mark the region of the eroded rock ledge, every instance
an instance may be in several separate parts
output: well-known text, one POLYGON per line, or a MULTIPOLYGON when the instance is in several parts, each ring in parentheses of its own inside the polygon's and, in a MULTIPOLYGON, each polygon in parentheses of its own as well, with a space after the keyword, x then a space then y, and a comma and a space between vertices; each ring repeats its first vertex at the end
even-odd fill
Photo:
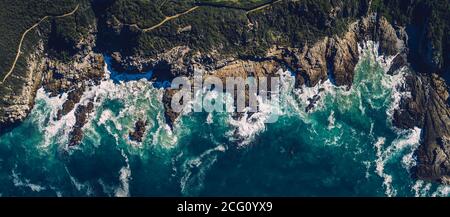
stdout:
POLYGON ((132 141, 139 142, 139 143, 143 141, 143 137, 144 137, 146 131, 146 127, 148 123, 148 122, 141 119, 138 119, 135 124, 134 130, 132 131, 130 131, 129 136, 132 141))
POLYGON ((394 114, 394 124, 399 127, 408 129, 414 127, 418 127, 423 129, 422 142, 415 154, 418 160, 418 164, 413 170, 415 176, 420 179, 436 181, 446 184, 450 184, 450 108, 448 102, 449 95, 447 87, 444 80, 435 74, 430 75, 420 74, 407 75, 405 90, 411 93, 411 97, 402 99, 400 107, 394 114))
MULTIPOLYGON (((358 44, 363 41, 372 40, 379 42, 380 46, 380 53, 389 56, 404 52, 405 47, 403 42, 400 38, 404 38, 404 31, 394 29, 386 19, 372 15, 350 25, 349 30, 341 36, 326 37, 311 45, 305 45, 302 49, 275 46, 270 49, 264 57, 246 58, 223 56, 216 50, 209 53, 192 52, 188 47, 175 47, 160 55, 155 60, 142 60, 146 66, 153 62, 153 67, 157 69, 154 76, 156 80, 170 80, 179 75, 193 75, 194 69, 203 71, 205 75, 214 75, 220 78, 224 78, 229 76, 245 78, 249 76, 258 77, 274 77, 279 69, 288 69, 296 74, 296 87, 300 88, 305 85, 311 87, 330 79, 335 85, 351 87, 353 80, 355 67, 359 60, 358 44), (166 65, 162 69, 157 67, 162 63, 166 65)), ((165 105, 167 122, 172 125, 178 115, 170 110, 171 97, 175 92, 171 90, 166 90, 163 99, 165 105)), ((134 65, 140 61, 134 60, 130 62, 124 59, 115 59, 115 65, 122 65, 126 66, 133 65, 132 69, 145 68, 134 65)), ((396 58, 396 63, 392 71, 405 65, 404 53, 396 58)))
MULTIPOLYGON (((405 35, 401 28, 391 26, 386 19, 372 15, 352 24, 347 32, 339 36, 326 37, 313 44, 298 48, 273 46, 264 57, 247 57, 223 56, 218 49, 205 53, 194 51, 186 46, 177 46, 169 49, 152 59, 136 57, 125 57, 116 52, 110 54, 113 58, 113 67, 120 71, 142 72, 153 68, 155 80, 169 80, 180 75, 192 75, 194 69, 200 69, 209 74, 221 77, 232 76, 274 76, 280 68, 289 69, 296 73, 296 86, 314 86, 330 78, 338 86, 352 86, 355 67, 359 59, 358 44, 363 41, 371 40, 379 42, 381 54, 388 55, 398 54, 390 71, 392 73, 406 64, 405 35)), ((43 57, 42 49, 38 49, 36 54, 29 57, 28 77, 22 78, 24 84, 21 89, 1 98, 7 106, 0 108, 0 125, 17 123, 24 119, 31 110, 37 88, 42 84, 45 90, 53 97, 65 92, 69 92, 68 99, 63 105, 56 118, 59 119, 71 111, 75 111, 76 123, 71 133, 69 145, 74 146, 82 140, 82 129, 93 107, 92 101, 82 105, 79 103, 82 93, 91 85, 97 84, 103 77, 104 61, 102 55, 94 52, 95 37, 93 32, 88 39, 86 48, 80 51, 70 63, 63 63, 43 57)), ((449 184, 450 174, 450 112, 448 104, 448 88, 438 75, 409 74, 406 80, 405 91, 410 91, 412 97, 402 99, 399 110, 394 113, 394 125, 403 128, 421 127, 423 131, 422 143, 417 152, 418 164, 414 170, 417 178, 442 182, 449 184)), ((174 90, 166 90, 162 100, 165 105, 167 122, 170 126, 177 118, 177 114, 170 110, 170 103, 174 90)), ((137 141, 141 139, 146 125, 142 121, 136 123, 136 130, 129 135, 137 141)))
POLYGON ((28 71, 22 76, 17 76, 13 75, 9 77, 7 81, 0 86, 0 92, 4 94, 0 98, 0 133, 9 129, 26 118, 33 107, 37 90, 40 86, 41 82, 42 74, 45 63, 41 58, 43 54, 43 43, 41 41, 36 50, 26 59, 28 71), (21 84, 23 85, 16 85, 21 84))

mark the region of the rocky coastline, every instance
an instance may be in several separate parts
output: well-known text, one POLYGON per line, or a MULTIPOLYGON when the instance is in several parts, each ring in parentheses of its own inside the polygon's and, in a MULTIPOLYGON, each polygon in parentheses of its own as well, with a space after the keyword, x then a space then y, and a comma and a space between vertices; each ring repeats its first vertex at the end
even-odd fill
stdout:
POLYGON ((148 123, 148 122, 141 119, 138 119, 135 124, 134 130, 129 133, 130 140, 140 143, 143 141, 143 137, 144 137, 146 131, 146 127, 148 123))
MULTIPOLYGON (((306 44, 301 48, 277 45, 273 46, 262 56, 247 57, 222 54, 219 48, 207 51, 199 51, 185 45, 169 47, 155 57, 149 58, 136 55, 127 56, 118 51, 107 53, 112 59, 112 68, 125 73, 138 73, 153 69, 155 81, 169 81, 180 75, 191 76, 195 70, 203 70, 207 74, 221 77, 232 76, 276 76, 275 72, 282 68, 295 72, 296 88, 304 86, 311 87, 330 79, 334 85, 352 87, 355 67, 359 60, 358 43, 370 40, 378 42, 381 54, 387 56, 395 56, 392 66, 388 73, 392 74, 408 64, 407 58, 409 54, 408 37, 403 27, 393 25, 385 18, 372 13, 349 25, 347 30, 342 34, 323 37, 311 44, 306 44)), ((93 26, 89 36, 80 41, 78 53, 67 63, 45 56, 43 45, 38 46, 35 53, 28 57, 27 76, 21 77, 22 86, 20 90, 3 91, 11 94, 2 96, 0 111, 0 125, 2 129, 24 120, 32 109, 36 92, 41 86, 51 96, 55 97, 63 93, 68 93, 68 97, 55 118, 60 119, 72 111, 75 111, 76 122, 70 134, 68 147, 79 145, 83 137, 83 128, 94 109, 94 105, 92 100, 84 104, 80 103, 81 97, 86 89, 99 83, 104 77, 104 66, 103 53, 95 51, 97 26, 93 26)), ((435 73, 423 72, 415 72, 407 75, 403 91, 411 93, 411 97, 402 98, 398 109, 394 113, 394 126, 407 130, 416 127, 423 129, 421 144, 416 153, 418 165, 412 169, 415 178, 450 184, 450 114, 448 86, 442 76, 435 73)), ((170 103, 174 90, 166 89, 163 98, 167 124, 172 126, 179 115, 170 110, 170 103)), ((138 120, 135 124, 135 129, 129 135, 131 140, 141 142, 146 129, 146 121, 138 120)), ((318 98, 313 96, 307 109, 312 109, 318 98)), ((8 88, 2 84, 3 89, 8 88)))

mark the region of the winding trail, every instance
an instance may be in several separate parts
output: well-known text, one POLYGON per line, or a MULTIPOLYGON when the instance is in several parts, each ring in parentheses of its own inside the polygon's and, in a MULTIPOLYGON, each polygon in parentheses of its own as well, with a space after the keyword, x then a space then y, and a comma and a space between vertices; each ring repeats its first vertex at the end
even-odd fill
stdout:
POLYGON ((167 17, 166 16, 164 20, 157 24, 151 27, 143 29, 141 30, 145 32, 150 31, 157 28, 161 26, 165 23, 173 19, 175 19, 183 15, 190 13, 195 10, 199 8, 199 6, 194 6, 196 7, 190 8, 190 9, 186 11, 172 16, 167 17))
POLYGON ((253 9, 247 11, 246 13, 247 15, 254 12, 265 9, 266 8, 272 6, 272 5, 282 1, 283 0, 275 0, 277 1, 267 3, 267 4, 262 5, 253 9))
MULTIPOLYGON (((74 10, 68 13, 62 15, 54 16, 46 16, 41 19, 36 23, 25 31, 22 35, 19 44, 16 56, 13 63, 11 68, 6 74, 0 83, 2 85, 11 74, 14 70, 17 62, 20 56, 21 52, 22 45, 26 35, 32 30, 45 20, 51 17, 54 18, 61 18, 73 15, 79 9, 79 5, 77 5, 74 10)), ((135 27, 139 29, 144 32, 151 31, 163 25, 167 22, 177 18, 184 15, 188 14, 196 10, 202 6, 196 6, 191 8, 184 12, 171 16, 166 17, 159 23, 153 26, 146 28, 141 28, 136 24, 121 24, 135 27)), ((261 5, 253 9, 248 10, 244 13, 248 16, 251 13, 262 10, 275 4, 283 0, 275 0, 277 1, 270 2, 266 4, 261 5)))
MULTIPOLYGON (((179 17, 190 13, 201 7, 205 6, 212 7, 229 8, 231 8, 226 6, 208 5, 198 5, 196 6, 191 8, 184 12, 171 16, 166 17, 159 23, 153 26, 146 28, 142 28, 137 24, 127 24, 123 23, 120 21, 115 17, 113 18, 122 25, 125 25, 134 27, 144 32, 152 31, 153 30, 161 26, 167 22, 171 20, 175 19, 179 17)), ((282 1, 284 0, 277 0, 259 6, 255 8, 249 10, 245 10, 245 15, 249 16, 249 14, 257 11, 262 10, 282 1)))
POLYGON ((73 15, 79 9, 79 5, 78 4, 75 8, 75 9, 68 13, 56 16, 46 16, 41 19, 36 23, 25 31, 22 35, 19 43, 16 56, 10 70, 7 73, 0 83, 2 85, 11 74, 14 70, 17 62, 20 56, 21 52, 22 45, 26 35, 32 30, 37 27, 41 23, 45 20, 51 17, 54 18, 61 18, 73 15))

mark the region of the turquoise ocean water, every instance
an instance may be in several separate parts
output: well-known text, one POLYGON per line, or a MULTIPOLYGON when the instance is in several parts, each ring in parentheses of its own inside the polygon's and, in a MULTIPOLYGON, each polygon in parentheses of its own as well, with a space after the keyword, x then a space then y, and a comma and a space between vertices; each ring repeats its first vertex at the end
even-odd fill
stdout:
POLYGON ((165 123, 162 101, 163 90, 155 88, 153 84, 145 79, 135 78, 125 82, 115 82, 109 78, 86 92, 81 103, 93 97, 96 108, 84 130, 85 136, 81 144, 74 148, 67 148, 67 136, 75 121, 72 112, 59 121, 53 119, 66 96, 50 98, 40 89, 38 93, 35 107, 29 117, 15 129, 0 136, 0 195, 5 196, 448 196, 450 191, 448 187, 412 179, 409 170, 415 163, 413 152, 419 144, 421 129, 399 130, 391 126, 391 115, 401 95, 408 94, 397 91, 397 87, 402 84, 403 73, 407 73, 407 68, 393 76, 384 74, 390 59, 378 56, 375 44, 369 42, 359 50, 363 56, 357 66, 354 84, 350 90, 334 87, 329 80, 316 87, 293 90, 293 77, 287 72, 281 72, 285 88, 281 96, 283 100, 281 114, 277 122, 263 125, 264 112, 257 113, 254 122, 234 121, 228 113, 192 113, 183 115, 171 130, 165 123), (149 125, 143 144, 133 143, 127 137, 138 117, 148 120, 149 125), (316 108, 310 113, 305 113, 306 99, 320 91, 321 98, 316 108))

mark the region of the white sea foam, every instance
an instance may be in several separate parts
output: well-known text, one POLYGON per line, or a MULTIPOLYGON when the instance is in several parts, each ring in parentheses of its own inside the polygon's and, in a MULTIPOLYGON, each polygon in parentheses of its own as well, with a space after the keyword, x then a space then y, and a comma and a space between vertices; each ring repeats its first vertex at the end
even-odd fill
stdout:
MULTIPOLYGON (((83 94, 82 103, 88 99, 94 99, 95 107, 101 106, 105 99, 116 99, 124 101, 126 105, 116 118, 110 109, 105 110, 99 115, 98 124, 105 125, 109 119, 114 123, 114 127, 107 126, 108 132, 116 137, 117 143, 119 139, 116 130, 121 131, 123 139, 128 136, 128 131, 132 129, 134 123, 130 117, 138 117, 144 115, 147 110, 157 110, 156 121, 152 126, 159 126, 147 133, 151 136, 153 145, 160 145, 164 147, 174 147, 177 143, 183 122, 176 122, 173 132, 165 122, 161 104, 150 103, 144 109, 137 104, 139 100, 157 97, 161 103, 163 91, 154 89, 146 79, 114 83, 106 65, 107 78, 83 94)), ((293 90, 292 85, 293 76, 287 75, 288 71, 279 71, 283 78, 282 82, 289 83, 284 88, 280 97, 285 99, 283 107, 288 107, 295 113, 288 113, 279 106, 261 102, 261 111, 250 115, 247 111, 240 120, 229 119, 229 124, 235 127, 233 132, 228 134, 244 139, 239 143, 242 148, 251 142, 257 135, 265 130, 266 126, 265 121, 274 111, 284 115, 299 115, 306 124, 309 120, 304 110, 309 99, 317 95, 322 96, 313 111, 323 107, 324 96, 328 94, 334 95, 338 90, 341 95, 351 94, 355 91, 353 87, 349 91, 342 87, 336 87, 328 80, 320 83, 314 87, 303 87, 299 90, 293 90), (300 107, 298 101, 302 102, 300 107)), ((377 149, 376 172, 384 181, 387 196, 394 196, 396 192, 392 185, 393 177, 386 172, 384 168, 387 161, 396 153, 407 148, 414 148, 418 140, 413 134, 418 130, 414 129, 405 139, 400 138, 385 148, 386 139, 380 137, 374 145, 377 149)), ((185 173, 181 181, 181 186, 183 194, 189 194, 197 192, 201 185, 205 173, 217 159, 215 152, 222 152, 226 150, 226 146, 219 146, 207 151, 197 158, 189 160, 185 165, 185 173), (190 168, 201 168, 199 173, 193 174, 190 168)), ((127 159, 127 165, 118 172, 121 185, 115 192, 115 196, 129 196, 129 181, 131 177, 131 172, 127 159)), ((74 117, 73 110, 60 121, 53 123, 48 128, 51 138, 61 134, 61 129, 70 128, 74 123, 74 117)), ((49 98, 42 90, 40 98, 50 102, 54 116, 64 101, 66 96, 56 99, 49 98)), ((383 80, 383 86, 390 88, 402 85, 402 72, 392 76, 387 76, 387 80, 383 80)), ((83 190, 90 191, 90 186, 86 183, 78 183, 76 179, 71 176, 71 180, 79 191, 83 190)), ((396 108, 403 94, 394 90, 392 108, 396 108)), ((335 129, 335 119, 333 111, 328 118, 328 129, 335 129)), ((401 160, 407 168, 415 162, 407 155, 401 160)), ((360 112, 365 112, 361 99, 361 95, 358 95, 360 112)), ((209 114, 206 123, 212 123, 213 117, 209 114)), ((389 65, 391 60, 387 59, 385 66, 389 65)), ((335 137, 330 143, 337 142, 335 137)), ((372 47, 364 49, 378 50, 372 47)), ((378 53, 373 53, 375 57, 379 57, 378 53)), ((316 134, 315 129, 311 128, 312 132, 316 134)))
MULTIPOLYGON (((109 70, 107 63, 104 68, 105 70, 105 78, 97 85, 89 87, 83 94, 79 103, 75 104, 75 108, 79 105, 84 104, 92 100, 94 104, 94 110, 91 117, 100 117, 98 119, 90 118, 83 129, 88 131, 92 135, 96 134, 93 126, 94 122, 97 126, 104 125, 107 131, 119 142, 119 138, 124 138, 124 140, 130 142, 128 138, 128 132, 133 129, 135 120, 133 118, 145 116, 148 114, 158 113, 158 123, 160 127, 157 131, 158 135, 153 132, 148 133, 165 140, 158 143, 167 147, 175 145, 177 140, 163 118, 159 117, 163 114, 162 100, 163 90, 157 89, 153 87, 147 76, 139 77, 125 77, 109 70), (117 116, 110 110, 108 109, 103 110, 101 114, 95 115, 106 100, 118 100, 124 102, 125 106, 117 116), (113 127, 107 124, 110 120, 113 124, 113 127), (150 103, 143 103, 146 101, 150 101, 150 103), (126 82, 121 79, 127 80, 126 82)), ((47 120, 50 118, 49 122, 40 124, 44 129, 45 135, 44 148, 54 143, 66 144, 68 136, 75 123, 75 109, 64 116, 58 121, 53 120, 58 111, 67 98, 67 94, 63 94, 62 97, 50 97, 45 93, 43 89, 39 89, 36 100, 44 100, 50 110, 49 114, 45 114, 38 119, 47 120)), ((149 121, 153 125, 156 123, 149 121)))
POLYGON ((371 174, 370 175, 371 161, 363 161, 362 163, 364 164, 366 168, 365 177, 367 179, 369 179, 371 174))
POLYGON ((56 187, 52 186, 50 186, 50 189, 54 191, 57 198, 58 197, 63 197, 63 192, 56 187))
POLYGON ((421 180, 417 180, 414 184, 412 188, 413 192, 414 190, 415 197, 424 197, 429 196, 429 192, 432 186, 432 184, 431 183, 427 183, 421 180))
POLYGON ((330 130, 334 128, 335 128, 335 122, 334 111, 331 111, 331 112, 328 118, 328 130, 330 130))
POLYGON ((67 98, 67 94, 63 94, 62 96, 58 97, 50 97, 49 94, 45 93, 44 89, 40 88, 37 92, 36 101, 40 101, 41 100, 45 102, 45 105, 48 112, 41 114, 39 126, 44 132, 44 139, 43 144, 38 145, 42 148, 46 148, 57 138, 67 138, 68 132, 68 128, 71 128, 75 123, 75 118, 74 111, 71 112, 58 121, 54 120, 56 117, 58 112, 67 98))
MULTIPOLYGON (((405 154, 402 158, 402 166, 409 171, 417 164, 417 159, 415 159, 414 154, 414 149, 409 152, 410 153, 405 154)), ((414 147, 418 147, 418 145, 414 147)))
MULTIPOLYGON (((393 128, 399 136, 389 145, 385 144, 386 140, 382 137, 378 138, 374 145, 376 149, 377 160, 375 161, 376 165, 375 170, 376 174, 383 178, 383 185, 387 196, 395 196, 397 192, 393 185, 393 176, 387 173, 385 169, 386 164, 395 156, 400 155, 402 167, 409 171, 416 163, 413 153, 416 150, 420 143, 420 139, 421 129, 417 128, 409 130, 401 130, 393 128)), ((405 66, 392 75, 386 74, 390 67, 395 56, 383 56, 378 53, 379 44, 372 41, 368 41, 359 45, 359 50, 361 58, 369 58, 371 63, 379 65, 385 73, 381 79, 381 84, 384 89, 391 90, 390 95, 389 106, 386 112, 391 122, 392 121, 394 112, 398 108, 402 98, 410 97, 410 92, 403 92, 405 83, 405 76, 408 70, 405 66)), ((417 183, 412 189, 418 189, 421 187, 422 183, 417 183)), ((425 184, 422 190, 425 191, 429 190, 430 186, 425 184)), ((374 108, 378 107, 369 101, 374 108)), ((373 131, 371 126, 371 136, 373 131)))
MULTIPOLYGON (((227 133, 232 141, 239 141, 238 146, 241 148, 246 146, 252 142, 256 136, 265 131, 266 125, 277 121, 278 118, 284 115, 299 115, 298 111, 301 110, 296 100, 292 94, 294 90, 295 78, 291 75, 290 71, 279 70, 277 73, 280 77, 280 88, 278 93, 278 100, 269 100, 265 101, 261 96, 257 96, 258 105, 259 111, 251 114, 248 110, 244 110, 244 115, 236 120, 230 116, 228 123, 235 128, 227 133)), ((299 96, 304 96, 309 93, 304 93, 299 96)))
POLYGON ((315 96, 319 96, 320 98, 315 104, 314 108, 311 110, 313 111, 324 107, 323 99, 325 95, 330 95, 334 96, 335 95, 337 90, 345 90, 346 87, 338 87, 332 84, 331 80, 327 80, 323 82, 319 82, 316 86, 310 87, 304 85, 300 88, 293 91, 296 97, 300 102, 303 106, 302 109, 295 110, 301 115, 301 116, 304 120, 306 116, 307 115, 304 110, 305 107, 309 105, 309 100, 314 98, 315 96))
POLYGON ((266 129, 266 123, 268 123, 276 116, 282 114, 280 106, 276 103, 270 102, 264 102, 260 96, 258 98, 259 111, 250 115, 249 114, 248 110, 246 110, 243 116, 237 120, 230 117, 229 123, 236 128, 235 132, 238 137, 238 139, 243 140, 239 144, 240 147, 243 147, 251 143, 255 137, 266 129))
POLYGON ((209 113, 207 117, 206 122, 208 124, 212 124, 213 122, 213 120, 212 113, 209 113))
POLYGON ((401 100, 406 98, 410 98, 411 97, 411 93, 410 92, 402 91, 404 89, 405 81, 405 75, 407 70, 408 69, 404 68, 400 70, 400 72, 395 75, 388 77, 389 79, 388 81, 382 80, 385 81, 382 85, 393 87, 391 96, 392 102, 386 112, 391 121, 393 120, 393 116, 395 111, 399 108, 401 100))
POLYGON ((113 115, 111 110, 107 109, 103 111, 99 120, 98 123, 98 124, 102 125, 100 124, 105 124, 107 121, 111 119, 113 115))
POLYGON ((399 107, 401 99, 411 97, 411 93, 403 91, 405 83, 405 76, 409 70, 406 66, 401 68, 396 72, 392 75, 386 74, 392 65, 392 62, 396 55, 390 56, 384 56, 379 54, 379 42, 368 41, 358 45, 360 54, 363 58, 367 58, 372 59, 371 63, 377 64, 383 69, 384 75, 381 80, 381 83, 384 88, 391 90, 390 105, 386 112, 391 121, 392 120, 394 112, 399 107))
POLYGON ((394 196, 395 192, 391 185, 392 183, 392 176, 385 173, 384 169, 385 163, 385 159, 383 149, 383 145, 385 145, 386 138, 382 137, 379 137, 374 145, 376 149, 376 154, 377 158, 375 162, 376 162, 376 165, 375 170, 378 175, 384 179, 383 184, 386 188, 386 192, 385 192, 387 196, 394 196))
POLYGON ((436 190, 431 196, 436 197, 449 197, 450 195, 450 186, 446 185, 440 185, 436 190))
POLYGON ((218 155, 216 154, 221 152, 225 152, 227 148, 223 145, 217 145, 219 146, 207 150, 199 156, 192 159, 186 161, 183 165, 183 172, 184 174, 180 182, 181 192, 185 195, 189 195, 191 196, 199 193, 199 192, 203 187, 203 183, 206 173, 210 168, 217 160, 218 155), (192 171, 193 168, 197 169, 195 174, 192 171))
POLYGON ((121 185, 120 187, 116 189, 115 194, 116 197, 128 197, 130 196, 129 187, 129 182, 131 178, 131 171, 128 158, 126 154, 125 154, 123 150, 121 150, 121 153, 125 160, 126 164, 126 166, 122 167, 119 172, 119 178, 121 185))
POLYGON ((94 191, 92 189, 91 185, 87 182, 83 183, 79 182, 76 178, 72 176, 67 166, 65 166, 65 170, 69 177, 73 186, 77 189, 78 192, 83 192, 88 196, 92 196, 94 195, 94 191))
POLYGON ((43 186, 37 184, 31 183, 29 179, 22 179, 20 178, 20 174, 16 173, 14 169, 12 172, 13 183, 15 187, 26 187, 30 189, 35 192, 40 192, 46 190, 47 188, 43 186))
MULTIPOLYGON (((398 138, 393 141, 389 146, 385 147, 385 138, 380 137, 374 145, 376 148, 376 154, 377 158, 375 162, 376 162, 376 173, 384 179, 383 184, 386 190, 385 192, 387 196, 396 196, 397 192, 392 185, 392 175, 386 174, 385 167, 386 163, 396 155, 404 153, 406 151, 408 155, 412 153, 420 144, 420 139, 421 129, 417 128, 412 129, 414 130, 406 130, 401 133, 398 138)), ((409 167, 412 162, 407 162, 409 167)))

